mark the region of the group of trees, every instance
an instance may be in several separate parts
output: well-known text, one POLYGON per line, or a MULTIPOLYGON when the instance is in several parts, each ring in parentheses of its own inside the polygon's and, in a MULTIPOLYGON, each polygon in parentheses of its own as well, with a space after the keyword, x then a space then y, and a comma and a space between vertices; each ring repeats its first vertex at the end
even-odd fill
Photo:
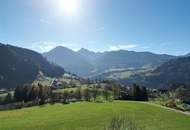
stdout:
POLYGON ((105 84, 97 83, 99 84, 89 85, 86 88, 78 87, 72 90, 73 89, 65 89, 60 91, 58 90, 52 90, 50 87, 41 85, 42 84, 32 85, 25 85, 17 87, 14 91, 14 93, 8 93, 4 98, 3 103, 0 101, 1 104, 15 103, 19 102, 20 103, 24 103, 25 105, 28 103, 32 103, 32 105, 41 105, 45 103, 54 103, 58 102, 61 103, 65 103, 81 101, 86 101, 101 102, 113 100, 128 100, 147 101, 148 99, 148 95, 147 91, 145 87, 141 87, 135 84, 130 88, 125 87, 127 86, 122 86, 118 84, 105 84))
POLYGON ((4 96, 0 96, 0 104, 2 104, 2 105, 14 102, 14 99, 11 93, 9 92, 3 97, 4 96))
POLYGON ((51 90, 48 86, 44 86, 40 84, 36 85, 26 85, 18 87, 15 89, 14 96, 15 101, 22 101, 26 102, 31 101, 35 101, 33 100, 39 101, 40 104, 44 104, 46 100, 48 100, 50 98, 52 90, 51 92, 51 90))
POLYGON ((128 88, 126 87, 122 87, 120 93, 120 98, 118 99, 124 100, 128 100, 143 101, 148 101, 148 92, 146 88, 147 87, 140 86, 136 84, 132 85, 134 86, 128 88))
POLYGON ((174 97, 181 100, 182 101, 186 103, 190 104, 190 86, 186 85, 179 85, 179 86, 175 88, 174 93, 174 97))
POLYGON ((111 92, 103 90, 101 90, 95 87, 95 86, 92 88, 83 88, 83 89, 80 87, 76 88, 76 90, 70 90, 72 91, 65 90, 62 92, 56 92, 52 93, 51 100, 51 102, 56 102, 69 103, 70 101, 74 102, 79 101, 94 101, 96 102, 98 97, 100 96, 104 98, 104 100, 108 100, 110 99, 112 95, 111 96, 111 92))
POLYGON ((138 85, 134 84, 132 88, 131 89, 131 96, 133 100, 140 101, 148 101, 148 93, 146 87, 141 87, 138 85))

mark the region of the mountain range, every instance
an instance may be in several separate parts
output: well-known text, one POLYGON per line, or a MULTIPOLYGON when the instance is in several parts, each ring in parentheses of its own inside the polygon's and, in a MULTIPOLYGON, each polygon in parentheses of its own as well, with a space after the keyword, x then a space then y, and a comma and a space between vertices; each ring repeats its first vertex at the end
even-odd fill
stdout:
POLYGON ((184 56, 175 56, 163 54, 163 55, 146 52, 140 52, 121 50, 116 51, 98 52, 94 52, 83 48, 76 52, 70 49, 63 47, 59 46, 46 53, 42 54, 38 53, 34 51, 30 50, 9 45, 0 44, 0 88, 12 88, 28 83, 32 83, 36 78, 40 74, 51 77, 59 77, 63 75, 66 71, 74 73, 93 79, 99 78, 113 80, 120 83, 128 85, 135 83, 147 86, 148 87, 157 88, 168 87, 172 84, 190 84, 190 57, 188 54, 184 56))
POLYGON ((64 69, 54 64, 50 64, 42 55, 36 52, 26 49, 13 46, 9 45, 5 45, 0 43, 0 61, 1 59, 0 66, 0 88, 13 88, 24 84, 33 82, 40 72, 42 72, 44 75, 52 77, 58 77, 64 74, 64 69))
POLYGON ((151 53, 149 52, 140 52, 121 50, 117 51, 113 51, 99 52, 97 53, 83 48, 76 52, 67 48, 60 46, 58 46, 50 51, 43 54, 50 62, 53 62, 61 66, 67 70, 75 73, 79 75, 89 77, 93 75, 96 75, 100 73, 119 69, 126 69, 133 68, 135 69, 144 67, 148 65, 149 66, 157 66, 172 59, 176 58, 175 56, 163 54, 163 55, 151 53))

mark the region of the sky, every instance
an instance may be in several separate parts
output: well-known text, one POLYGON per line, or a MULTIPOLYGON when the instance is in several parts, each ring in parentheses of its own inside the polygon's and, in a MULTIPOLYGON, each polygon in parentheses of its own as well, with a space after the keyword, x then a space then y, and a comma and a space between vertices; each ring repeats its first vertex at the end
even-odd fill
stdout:
POLYGON ((74 50, 79 50, 80 48, 84 48, 98 52, 121 50, 119 49, 138 51, 148 51, 161 54, 182 55, 190 52, 190 0, 0 0, 0 43, 9 44, 34 50, 41 53, 46 52, 57 46, 64 46, 74 50))

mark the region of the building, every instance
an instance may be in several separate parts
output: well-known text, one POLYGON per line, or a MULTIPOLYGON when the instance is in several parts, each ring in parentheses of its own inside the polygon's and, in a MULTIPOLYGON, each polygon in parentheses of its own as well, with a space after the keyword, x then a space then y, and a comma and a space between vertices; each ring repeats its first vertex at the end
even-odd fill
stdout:
POLYGON ((61 87, 62 87, 62 83, 57 79, 54 79, 49 86, 49 87, 53 89, 57 89, 61 87))

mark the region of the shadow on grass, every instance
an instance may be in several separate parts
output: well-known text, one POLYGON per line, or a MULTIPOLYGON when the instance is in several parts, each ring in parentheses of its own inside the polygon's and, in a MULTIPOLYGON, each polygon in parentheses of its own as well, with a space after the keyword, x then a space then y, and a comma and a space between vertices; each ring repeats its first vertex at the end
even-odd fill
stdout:
POLYGON ((134 121, 136 120, 133 120, 125 116, 125 117, 120 116, 116 116, 112 118, 110 124, 109 122, 108 126, 105 126, 104 130, 146 130, 138 126, 136 122, 134 121))

